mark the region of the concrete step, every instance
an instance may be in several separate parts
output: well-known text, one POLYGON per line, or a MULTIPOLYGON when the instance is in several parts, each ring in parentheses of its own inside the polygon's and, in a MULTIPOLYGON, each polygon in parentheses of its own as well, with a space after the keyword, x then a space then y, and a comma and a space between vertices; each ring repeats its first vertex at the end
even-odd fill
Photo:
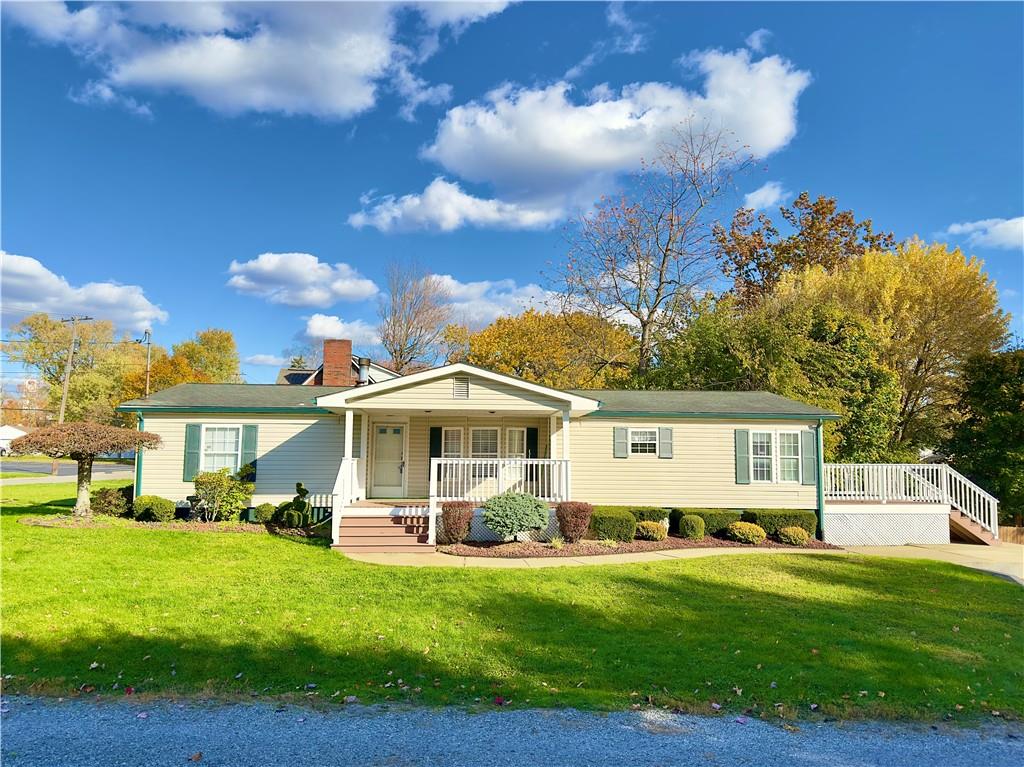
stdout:
POLYGON ((949 515, 951 532, 955 536, 972 543, 984 545, 997 545, 998 541, 993 534, 972 520, 966 515, 958 511, 951 511, 949 515))

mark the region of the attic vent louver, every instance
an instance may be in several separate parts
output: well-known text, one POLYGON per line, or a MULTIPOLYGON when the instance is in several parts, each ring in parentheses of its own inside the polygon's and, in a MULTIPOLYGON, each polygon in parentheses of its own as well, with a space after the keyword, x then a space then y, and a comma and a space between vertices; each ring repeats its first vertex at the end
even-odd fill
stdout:
POLYGON ((469 399, 469 376, 455 376, 453 379, 453 398, 458 399, 469 399))

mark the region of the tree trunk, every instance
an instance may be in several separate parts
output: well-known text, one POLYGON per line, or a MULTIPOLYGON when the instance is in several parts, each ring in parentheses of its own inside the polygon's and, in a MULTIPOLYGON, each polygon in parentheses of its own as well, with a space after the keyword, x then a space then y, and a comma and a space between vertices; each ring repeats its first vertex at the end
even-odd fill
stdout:
POLYGON ((86 516, 91 515, 90 491, 91 477, 94 457, 91 455, 79 457, 77 463, 77 500, 74 510, 75 515, 86 516))

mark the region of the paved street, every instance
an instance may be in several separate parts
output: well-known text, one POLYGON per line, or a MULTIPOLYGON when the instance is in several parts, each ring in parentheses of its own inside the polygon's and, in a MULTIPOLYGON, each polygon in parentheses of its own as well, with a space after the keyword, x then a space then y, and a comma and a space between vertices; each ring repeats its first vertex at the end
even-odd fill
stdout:
POLYGON ((1016 767, 1024 762, 1024 726, 994 720, 979 727, 934 726, 885 723, 802 723, 796 731, 733 715, 712 718, 674 715, 658 710, 601 714, 562 710, 490 711, 474 714, 452 709, 392 708, 331 705, 324 713, 298 707, 251 703, 211 705, 73 700, 6 698, 2 704, 3 730, 2 760, 5 765, 83 767, 185 765, 287 765, 295 767, 349 764, 401 767, 440 766, 521 767, 525 765, 587 765, 591 767, 636 765, 729 765, 843 767, 878 765, 942 765, 946 767, 1016 767))
MULTIPOLYGON (((48 461, 30 461, 14 458, 0 460, 0 471, 7 472, 31 472, 49 476, 52 464, 48 461)), ((132 474, 132 464, 95 462, 93 466, 93 475, 99 478, 111 478, 106 475, 132 474)), ((58 466, 58 476, 65 477, 76 477, 76 463, 69 461, 59 461, 58 466)))

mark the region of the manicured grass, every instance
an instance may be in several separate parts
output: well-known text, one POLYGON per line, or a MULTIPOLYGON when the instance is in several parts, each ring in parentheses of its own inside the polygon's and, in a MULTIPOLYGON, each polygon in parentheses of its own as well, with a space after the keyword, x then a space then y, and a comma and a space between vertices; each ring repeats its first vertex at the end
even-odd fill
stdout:
POLYGON ((356 563, 318 544, 261 534, 194 533, 126 527, 46 528, 18 523, 27 514, 68 513, 72 485, 5 487, 2 525, 3 669, 6 691, 72 694, 78 689, 119 696, 129 684, 139 694, 264 695, 339 701, 350 694, 364 702, 397 701, 491 705, 499 695, 517 705, 620 709, 647 702, 709 713, 713 704, 766 717, 821 715, 970 719, 997 710, 1007 717, 1024 712, 1024 589, 988 575, 937 562, 826 555, 747 555, 616 566, 527 570, 382 567, 356 563))
POLYGON ((0 470, 0 479, 21 478, 31 478, 45 476, 47 475, 37 472, 9 471, 5 472, 0 470))

